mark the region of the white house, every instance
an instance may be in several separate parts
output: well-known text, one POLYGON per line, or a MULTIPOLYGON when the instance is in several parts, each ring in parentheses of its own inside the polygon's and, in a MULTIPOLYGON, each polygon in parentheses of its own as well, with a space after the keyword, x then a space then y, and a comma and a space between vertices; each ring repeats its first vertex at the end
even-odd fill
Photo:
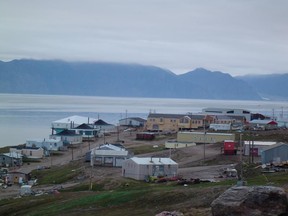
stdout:
POLYGON ((122 145, 118 144, 103 144, 98 147, 91 150, 91 161, 90 159, 91 166, 98 165, 106 166, 121 167, 124 160, 125 160, 131 157, 131 155, 122 145))
POLYGON ((94 125, 89 125, 84 123, 80 125, 75 128, 71 129, 71 130, 75 131, 76 134, 81 134, 82 136, 83 141, 86 140, 84 141, 94 140, 95 137, 99 137, 100 129, 96 129, 92 126, 94 125))
POLYGON ((148 178, 151 176, 159 177, 160 176, 173 177, 177 175, 178 171, 178 165, 176 162, 169 158, 165 158, 147 157, 145 158, 133 157, 129 159, 124 161, 122 165, 122 175, 125 177, 132 178, 138 180, 144 180, 148 178))
POLYGON ((64 147, 63 142, 60 137, 56 138, 56 137, 52 139, 45 139, 47 138, 41 139, 31 139, 26 141, 26 146, 29 147, 40 147, 44 149, 44 150, 51 151, 49 150, 56 151, 63 150, 64 147))
POLYGON ((64 129, 70 129, 75 128, 84 123, 88 124, 92 124, 98 120, 96 119, 82 116, 74 115, 69 117, 57 120, 52 122, 52 129, 56 131, 56 133, 60 132, 64 129))
POLYGON ((143 127, 145 124, 146 120, 138 117, 127 117, 129 118, 120 119, 119 121, 119 125, 122 126, 137 127, 143 127))
POLYGON ((276 121, 269 119, 265 119, 263 120, 259 119, 255 119, 251 121, 250 120, 249 125, 252 127, 256 128, 260 128, 264 130, 275 129, 278 127, 278 123, 276 121))
POLYGON ((99 130, 101 134, 102 133, 103 134, 104 133, 117 132, 117 127, 115 125, 111 124, 110 124, 106 122, 101 119, 98 120, 93 123, 93 128, 99 130))
POLYGON ((17 146, 13 146, 15 147, 10 147, 10 152, 14 152, 22 155, 28 158, 35 159, 40 159, 44 157, 44 149, 40 147, 29 147, 17 146))
POLYGON ((83 139, 81 134, 76 134, 75 131, 71 130, 66 130, 68 129, 64 130, 56 134, 54 134, 50 135, 50 139, 58 139, 62 140, 64 144, 78 144, 82 143, 82 141, 83 139))

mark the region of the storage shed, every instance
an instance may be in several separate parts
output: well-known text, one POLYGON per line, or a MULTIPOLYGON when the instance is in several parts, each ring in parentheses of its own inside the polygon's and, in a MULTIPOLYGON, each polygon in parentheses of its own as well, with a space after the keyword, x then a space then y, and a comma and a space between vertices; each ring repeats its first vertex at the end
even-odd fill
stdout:
POLYGON ((262 164, 271 163, 279 163, 288 161, 288 144, 286 143, 279 143, 274 145, 269 148, 268 148, 262 152, 261 159, 262 164))
POLYGON ((122 175, 125 177, 132 178, 138 180, 144 180, 148 178, 150 176, 160 176, 173 177, 177 175, 178 169, 178 165, 176 162, 169 158, 164 158, 148 157, 142 158, 136 157, 134 157, 124 161, 122 167, 122 175))

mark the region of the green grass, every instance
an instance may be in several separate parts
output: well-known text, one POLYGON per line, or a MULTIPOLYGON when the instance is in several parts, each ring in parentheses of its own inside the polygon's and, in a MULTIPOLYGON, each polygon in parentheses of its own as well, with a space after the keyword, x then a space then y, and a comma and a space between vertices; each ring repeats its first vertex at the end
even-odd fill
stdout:
POLYGON ((156 148, 152 147, 154 146, 148 145, 140 145, 136 147, 133 147, 127 148, 131 151, 136 155, 141 154, 149 153, 153 152, 157 152, 165 150, 165 148, 164 144, 162 145, 160 145, 156 148))
POLYGON ((79 168, 79 166, 75 164, 68 164, 68 165, 56 167, 52 167, 51 169, 35 170, 31 172, 31 175, 37 177, 39 185, 40 184, 60 184, 68 181, 79 175, 81 172, 81 168, 79 168))
POLYGON ((280 172, 278 173, 265 173, 252 177, 247 178, 247 182, 249 186, 256 185, 269 185, 280 186, 284 185, 288 183, 288 173, 286 172, 280 172))
MULTIPOLYGON (((238 179, 232 179, 214 183, 209 183, 191 184, 186 187, 177 184, 177 182, 157 183, 146 183, 142 181, 137 181, 130 179, 126 179, 119 183, 114 185, 114 188, 107 190, 105 184, 111 184, 116 179, 111 179, 108 181, 101 181, 101 184, 93 182, 94 190, 89 191, 89 183, 84 183, 68 190, 63 190, 57 195, 50 194, 37 197, 27 197, 19 199, 14 199, 0 200, 0 215, 29 215, 33 216, 52 215, 67 215, 71 216, 76 215, 103 215, 107 216, 128 215, 154 215, 164 210, 171 211, 177 210, 184 213, 191 212, 191 209, 196 209, 197 214, 207 215, 207 210, 209 212, 211 202, 230 187, 236 185, 238 179)), ((281 186, 287 184, 287 173, 282 173, 278 173, 260 174, 248 177, 245 179, 249 185, 270 185, 281 186)), ((72 167, 66 167, 68 171, 72 167)), ((51 173, 46 174, 51 176, 51 173)))

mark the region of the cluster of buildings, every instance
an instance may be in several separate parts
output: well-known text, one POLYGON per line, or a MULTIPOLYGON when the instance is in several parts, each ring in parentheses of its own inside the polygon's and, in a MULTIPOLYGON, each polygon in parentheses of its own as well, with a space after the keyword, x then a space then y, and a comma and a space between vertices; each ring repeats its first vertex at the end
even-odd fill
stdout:
MULTIPOLYGON (((117 126, 140 128, 142 130, 135 135, 137 139, 151 140, 155 138, 155 134, 160 132, 171 133, 177 133, 176 139, 165 143, 165 148, 183 148, 198 144, 223 142, 225 150, 233 150, 230 144, 235 143, 235 131, 241 132, 246 129, 261 130, 277 129, 279 123, 274 119, 268 118, 260 114, 252 114, 249 110, 240 109, 206 108, 201 113, 195 114, 172 114, 150 113, 148 115, 147 120, 136 117, 131 117, 119 120, 119 126, 109 124, 100 119, 78 116, 72 116, 52 122, 51 133, 48 139, 33 139, 27 140, 25 145, 12 147, 10 149, 10 153, 0 154, 0 166, 4 167, 21 166, 23 162, 23 157, 37 160, 50 155, 50 151, 60 151, 65 150, 72 145, 76 146, 81 145, 84 141, 91 142, 107 133, 114 133, 119 132, 117 126), (225 146, 228 139, 231 143, 225 146)), ((134 178, 140 180, 152 175, 171 177, 177 175, 178 164, 169 158, 142 158, 134 157, 133 153, 128 151, 122 144, 112 144, 105 143, 89 151, 86 155, 87 159, 91 164, 91 166, 105 166, 122 167, 122 176, 134 178)), ((243 155, 249 154, 257 157, 262 156, 262 163, 288 160, 287 151, 283 151, 287 144, 282 145, 275 143, 255 143, 253 145, 244 143, 243 155), (282 150, 270 150, 277 147, 282 150)), ((235 151, 235 145, 233 147, 235 151)))
MULTIPOLYGON (((254 114, 247 110, 243 109, 210 108, 205 108, 207 109, 203 109, 201 113, 193 114, 170 114, 150 113, 147 118, 147 121, 145 125, 145 130, 150 131, 159 131, 174 132, 188 130, 206 129, 210 130, 219 131, 232 131, 249 129, 262 130, 276 129, 278 126, 278 122, 274 119, 263 115, 258 113, 254 114)), ((288 120, 286 122, 281 120, 281 126, 288 127, 288 120)))

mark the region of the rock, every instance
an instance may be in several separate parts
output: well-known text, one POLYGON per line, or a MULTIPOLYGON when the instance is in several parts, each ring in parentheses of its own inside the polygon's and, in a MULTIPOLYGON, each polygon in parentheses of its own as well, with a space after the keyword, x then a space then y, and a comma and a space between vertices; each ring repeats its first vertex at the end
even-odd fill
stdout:
POLYGON ((251 187, 245 186, 238 187, 232 187, 227 190, 215 200, 211 204, 212 215, 215 216, 245 216, 274 216, 283 214, 287 213, 287 209, 288 205, 287 195, 283 189, 278 187, 268 186, 255 186, 251 187))
POLYGON ((171 212, 167 211, 164 211, 154 216, 184 216, 184 214, 180 212, 175 211, 171 212))

